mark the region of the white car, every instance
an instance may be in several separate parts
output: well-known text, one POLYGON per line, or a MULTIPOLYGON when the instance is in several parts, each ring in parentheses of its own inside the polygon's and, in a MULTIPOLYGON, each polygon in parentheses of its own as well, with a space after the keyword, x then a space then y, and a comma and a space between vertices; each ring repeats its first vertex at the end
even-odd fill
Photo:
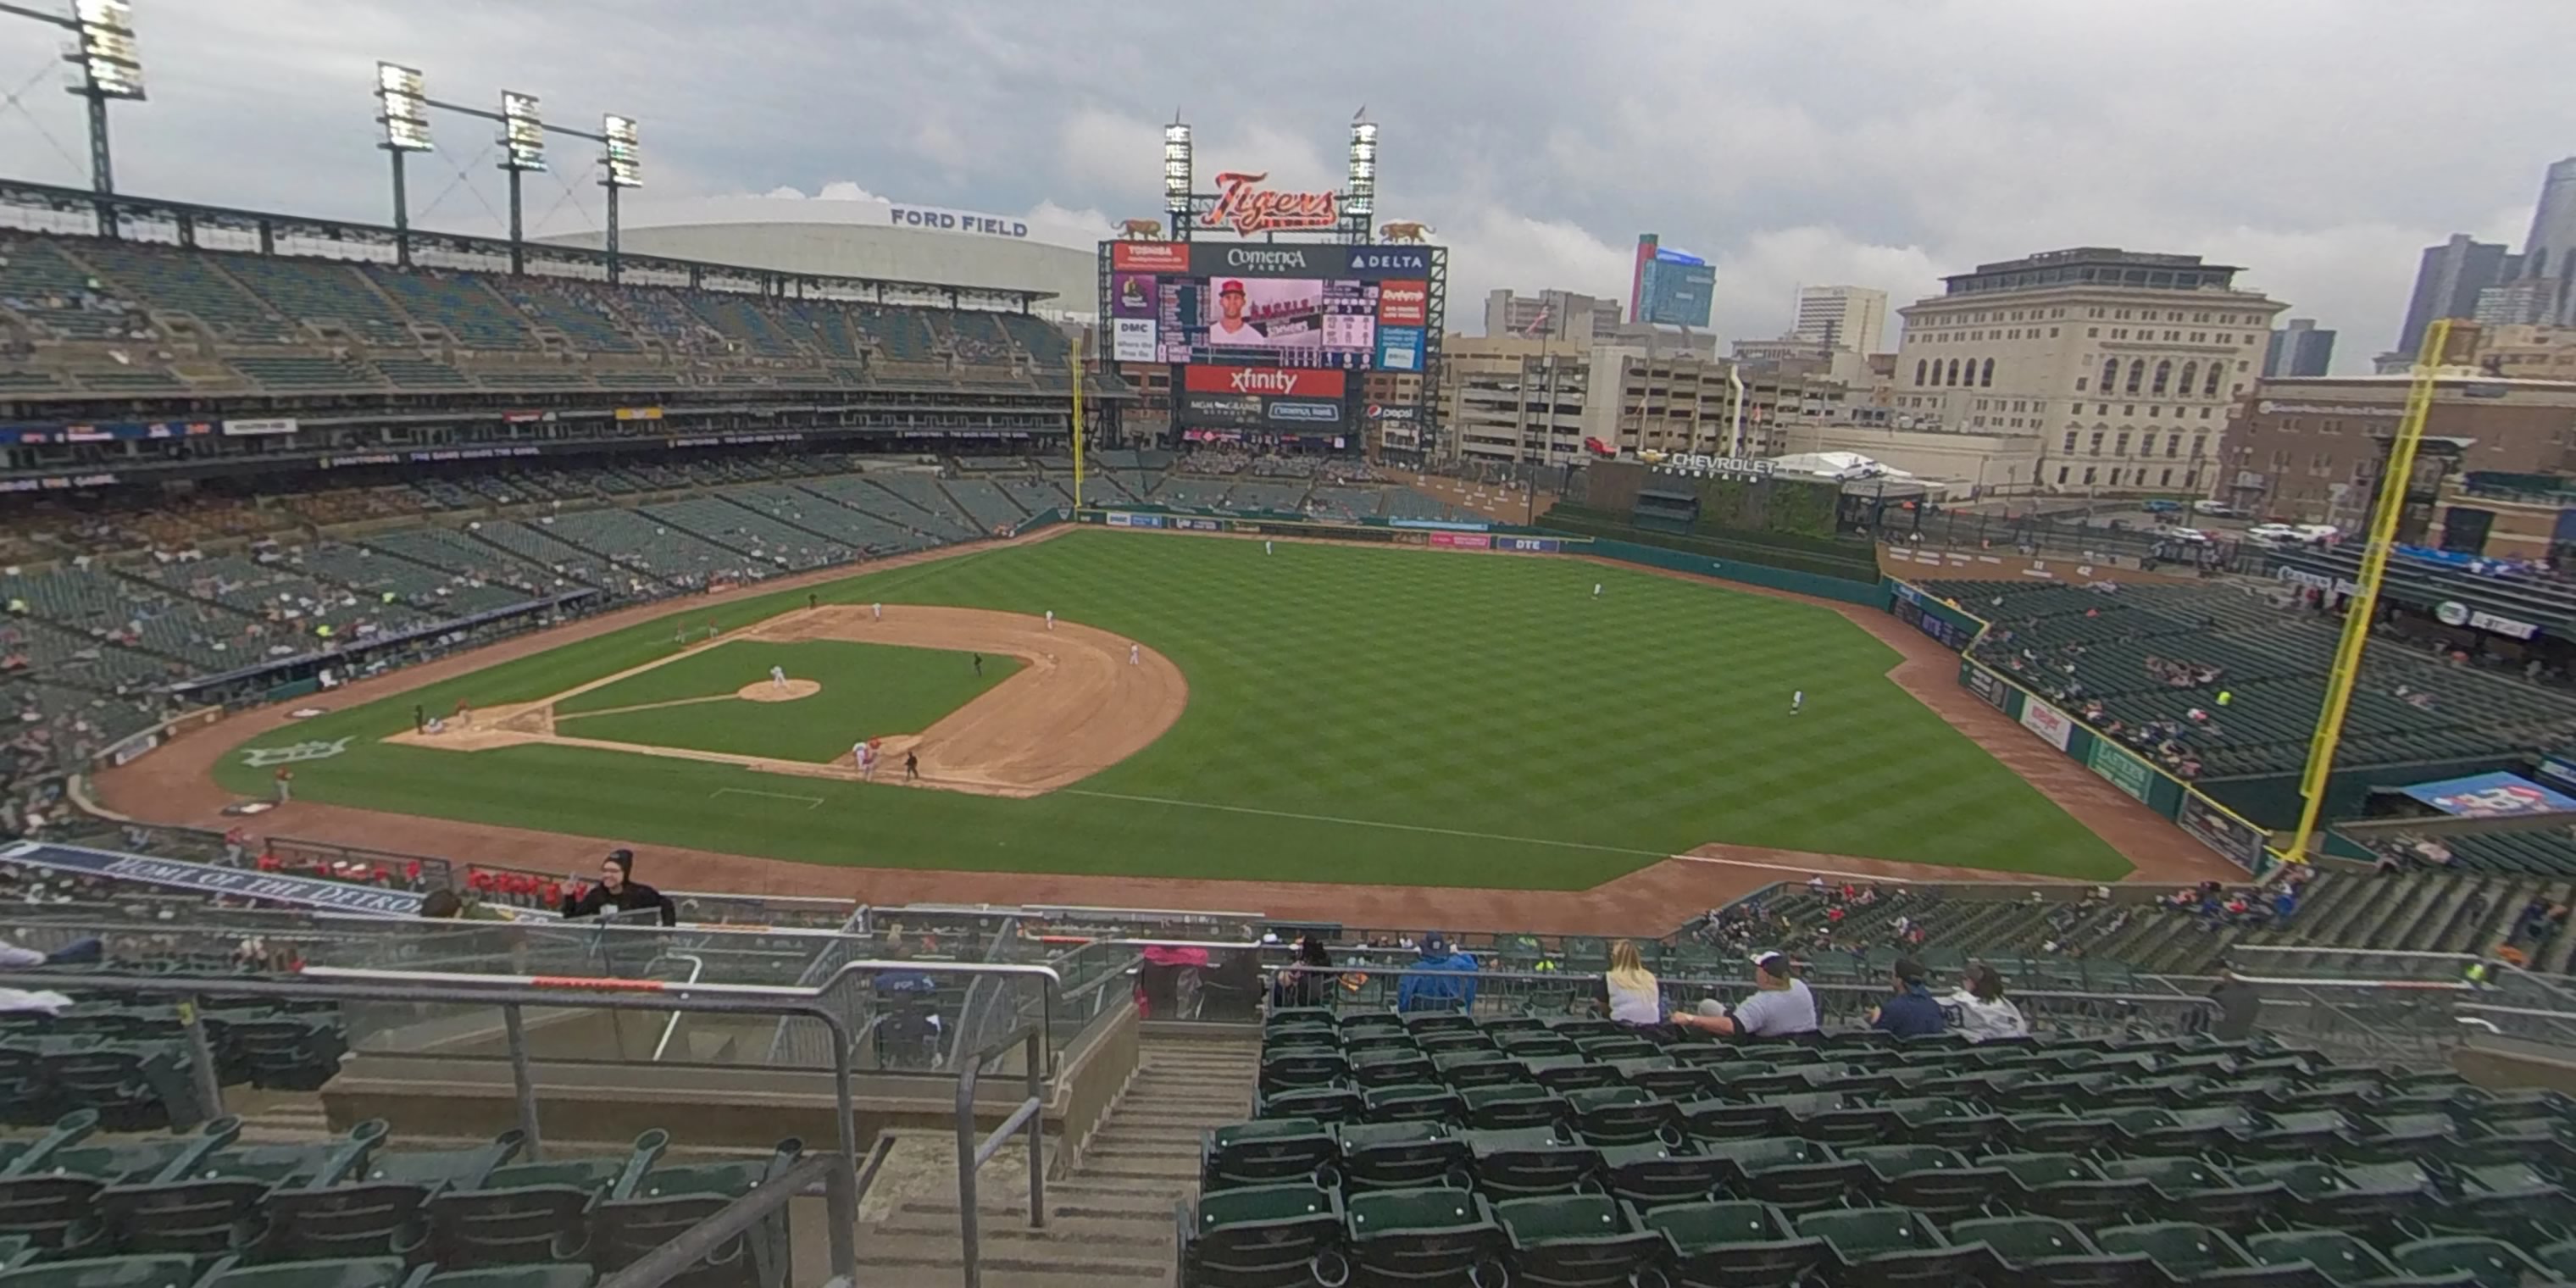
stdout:
POLYGON ((2307 539, 2299 527, 2281 523, 2264 523, 2249 528, 2245 534, 2246 538, 2262 545, 2276 545, 2296 543, 2307 539))
POLYGON ((2188 543, 2208 544, 2211 540, 2209 534, 2200 530, 2189 528, 2176 528, 2166 531, 2163 535, 2166 539, 2188 543))
POLYGON ((2193 509, 2198 513, 2214 517, 2240 517, 2242 512, 2236 507, 2224 502, 2212 499, 2205 499, 2194 502, 2193 509))

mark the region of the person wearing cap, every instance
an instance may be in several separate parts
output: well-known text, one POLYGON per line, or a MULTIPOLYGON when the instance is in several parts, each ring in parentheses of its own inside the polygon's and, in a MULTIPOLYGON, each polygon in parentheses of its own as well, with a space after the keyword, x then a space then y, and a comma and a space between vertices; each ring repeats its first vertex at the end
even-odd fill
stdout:
POLYGON ((1871 1012, 1869 1024, 1871 1028, 1905 1037, 1937 1035, 1947 1032, 1948 1024, 1939 1001, 1928 990, 1928 972, 1922 963, 1910 957, 1898 957, 1891 968, 1892 996, 1871 1012))
POLYGON ((1702 1003, 1699 1013, 1674 1013, 1670 1021, 1678 1027, 1723 1035, 1742 1035, 1750 1037, 1787 1037, 1818 1032, 1818 1014, 1812 990, 1795 976, 1794 962, 1786 953, 1771 951, 1754 955, 1750 960, 1755 969, 1756 993, 1736 1005, 1731 1016, 1712 1000, 1702 1003))
POLYGON ((669 899, 653 888, 630 880, 635 856, 631 850, 621 848, 610 853, 601 863, 599 884, 565 898, 561 911, 565 918, 594 917, 607 908, 628 911, 651 908, 658 909, 661 925, 676 925, 676 909, 669 899))
POLYGON ((1267 346, 1270 342, 1265 330, 1245 316, 1247 298, 1245 285, 1241 280, 1225 279, 1218 286, 1219 317, 1209 325, 1210 344, 1239 346, 1267 346))
POLYGON ((1398 1011, 1472 1010, 1477 986, 1475 974, 1479 968, 1475 958, 1462 950, 1453 952, 1441 932, 1429 932, 1421 939, 1412 971, 1402 978, 1398 991, 1398 1011))

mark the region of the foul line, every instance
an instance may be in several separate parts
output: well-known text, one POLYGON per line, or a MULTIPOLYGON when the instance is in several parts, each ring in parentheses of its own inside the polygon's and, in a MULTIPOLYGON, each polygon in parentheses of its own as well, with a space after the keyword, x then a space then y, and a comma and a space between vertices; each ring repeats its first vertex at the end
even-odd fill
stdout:
POLYGON ((727 787, 717 789, 709 794, 711 799, 727 794, 737 794, 806 802, 808 809, 819 807, 825 799, 800 795, 770 792, 753 789, 744 789, 727 787))
POLYGON ((571 713, 553 712, 554 719, 559 723, 567 720, 651 710, 721 701, 735 700, 736 694, 723 694, 663 701, 571 713))
POLYGON ((1659 859, 1677 857, 1663 852, 1581 842, 1524 837, 1447 828, 1331 816, 1062 787, 1060 794, 1322 823, 1448 836, 1457 838, 1526 844, 1659 859))

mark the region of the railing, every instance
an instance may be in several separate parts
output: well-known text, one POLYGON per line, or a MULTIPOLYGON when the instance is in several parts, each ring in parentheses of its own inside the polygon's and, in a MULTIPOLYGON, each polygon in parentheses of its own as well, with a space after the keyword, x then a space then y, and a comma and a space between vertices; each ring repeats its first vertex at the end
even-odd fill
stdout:
POLYGON ((1045 1228, 1043 1117, 1050 1050, 1043 1011, 1039 1023, 978 1051, 961 1063, 956 1090, 956 1139, 960 1228, 964 1288, 981 1288, 978 1172, 1015 1133, 1025 1133, 1030 1229, 1045 1228), (1023 1051, 1026 1096, 1005 1120, 979 1141, 976 1134, 974 1110, 976 1086, 985 1067, 1016 1045, 1023 1051))
MULTIPOLYGON (((802 1159, 767 1183, 758 1185, 638 1260, 600 1280, 596 1288, 656 1288, 690 1272, 729 1241, 748 1232, 783 1209, 790 1201, 807 1193, 818 1181, 825 1185, 828 1198, 835 1159, 819 1155, 802 1159)), ((848 1288, 848 1282, 836 1268, 837 1288, 848 1288)))

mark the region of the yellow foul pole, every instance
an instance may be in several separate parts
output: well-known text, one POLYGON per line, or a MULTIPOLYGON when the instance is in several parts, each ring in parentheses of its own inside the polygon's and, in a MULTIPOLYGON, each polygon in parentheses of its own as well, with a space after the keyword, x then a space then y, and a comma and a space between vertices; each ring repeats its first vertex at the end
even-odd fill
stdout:
POLYGON ((1073 384, 1072 401, 1072 447, 1074 482, 1073 492, 1074 508, 1078 511, 1082 505, 1085 455, 1084 450, 1083 388, 1084 382, 1081 337, 1078 332, 1073 336, 1069 359, 1073 384))
POLYGON ((2353 689, 2358 679, 2382 581, 2412 478, 2414 464, 2436 391, 2438 371, 2445 365, 2453 329, 2451 320, 2437 320, 2427 330, 2415 365, 2405 410, 2392 439, 2357 573, 2358 587, 2346 605, 2344 624, 2302 780, 2303 808, 2288 856, 2296 862, 2308 860, 2353 689))

